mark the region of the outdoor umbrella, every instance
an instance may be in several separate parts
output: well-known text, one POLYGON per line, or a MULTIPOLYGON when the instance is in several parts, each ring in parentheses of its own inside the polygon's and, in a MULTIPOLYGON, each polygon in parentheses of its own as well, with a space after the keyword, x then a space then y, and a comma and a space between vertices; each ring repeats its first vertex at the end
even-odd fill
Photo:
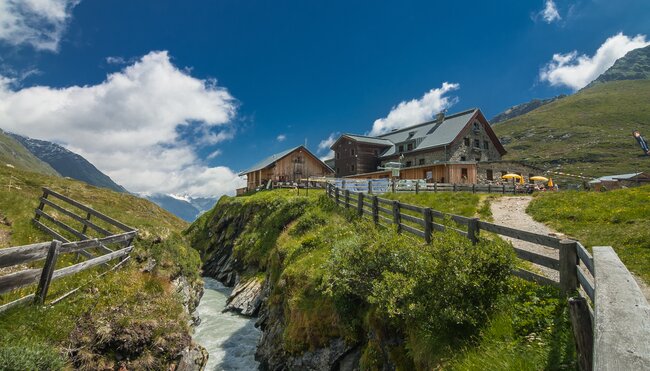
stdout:
POLYGON ((502 179, 518 179, 522 178, 522 176, 517 174, 511 173, 509 173, 502 176, 502 179))
POLYGON ((529 180, 536 181, 541 181, 545 182, 549 181, 549 179, 545 177, 541 176, 534 176, 529 178, 531 179, 529 180))
POLYGON ((548 183, 548 187, 553 187, 554 185, 552 178, 550 179, 549 179, 548 183))

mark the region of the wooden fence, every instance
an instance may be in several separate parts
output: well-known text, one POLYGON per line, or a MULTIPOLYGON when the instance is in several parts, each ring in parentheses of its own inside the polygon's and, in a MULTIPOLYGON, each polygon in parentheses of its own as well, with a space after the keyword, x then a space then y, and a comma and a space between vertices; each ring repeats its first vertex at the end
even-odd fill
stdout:
POLYGON ((641 365, 650 370, 650 308, 633 278, 610 247, 594 248, 595 252, 608 248, 615 258, 608 255, 608 260, 618 260, 619 264, 610 263, 598 254, 595 259, 580 242, 524 231, 471 218, 381 198, 375 195, 341 189, 331 183, 325 192, 336 204, 356 211, 358 215, 368 217, 377 225, 388 227, 392 225, 398 232, 406 232, 422 238, 429 244, 432 240, 432 232, 450 230, 467 238, 474 244, 478 242, 480 230, 560 250, 558 259, 513 247, 517 258, 559 272, 559 282, 523 268, 516 268, 511 272, 517 277, 544 285, 551 285, 559 288, 566 296, 577 295, 569 300, 572 325, 580 357, 580 369, 589 370, 595 365, 594 354, 601 353, 620 361, 610 364, 636 366, 641 365), (614 291, 637 306, 623 306, 624 300, 612 301, 610 291, 602 288, 597 292, 596 287, 616 285, 622 289, 614 291), (614 329, 626 329, 637 328, 633 333, 639 335, 634 339, 623 338, 614 334, 614 329), (594 335, 598 339, 604 338, 608 341, 597 342, 594 349, 594 335), (622 317, 629 319, 624 323, 619 322, 622 317), (641 316, 635 320, 631 313, 641 316), (592 309, 596 303, 596 314, 592 309), (628 314, 623 317, 620 312, 628 314))
POLYGON ((379 194, 389 192, 415 192, 416 194, 420 192, 455 192, 459 191, 475 193, 484 193, 513 194, 519 192, 525 192, 525 188, 518 188, 514 185, 510 183, 494 184, 466 184, 444 183, 428 183, 424 180, 410 180, 370 179, 346 179, 333 179, 333 184, 338 188, 342 190, 349 190, 353 192, 360 192, 372 194, 379 194))
POLYGON ((14 306, 32 301, 38 304, 44 303, 51 282, 56 280, 117 259, 124 261, 133 248, 132 243, 137 234, 137 230, 74 200, 51 190, 44 188, 33 222, 36 226, 52 236, 54 241, 0 249, 0 268, 8 267, 45 260, 43 268, 27 268, 0 277, 0 294, 36 283, 38 283, 35 293, 29 295, 0 306, 0 313, 14 306), (55 269, 59 255, 74 253, 85 256, 88 260, 66 267, 55 269), (74 221, 80 224, 78 228, 68 225, 64 220, 74 221), (51 208, 53 212, 47 213, 45 207, 51 208), (80 210, 86 217, 78 214, 80 210), (93 217, 100 222, 93 221, 93 217), (78 241, 71 241, 74 237, 78 241))

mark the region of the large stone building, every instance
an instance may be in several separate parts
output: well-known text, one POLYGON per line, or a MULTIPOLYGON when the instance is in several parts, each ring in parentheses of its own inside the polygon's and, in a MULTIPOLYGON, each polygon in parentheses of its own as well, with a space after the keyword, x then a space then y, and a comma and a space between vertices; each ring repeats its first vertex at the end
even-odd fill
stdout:
POLYGON ((487 120, 479 109, 473 109, 447 116, 441 113, 432 121, 418 124, 373 137, 350 134, 343 134, 331 147, 335 154, 334 169, 337 177, 367 178, 381 178, 390 176, 390 172, 381 168, 392 161, 401 163, 400 179, 426 179, 431 182, 452 183, 476 183, 480 181, 499 179, 503 171, 508 171, 510 166, 506 163, 500 163, 501 158, 506 152, 487 120), (480 168, 483 163, 486 167, 480 168))
POLYGON ((247 177, 247 190, 252 190, 267 184, 268 181, 277 182, 294 182, 311 177, 318 177, 329 176, 333 174, 333 170, 311 152, 305 146, 298 146, 270 156, 259 162, 247 170, 238 174, 247 177))

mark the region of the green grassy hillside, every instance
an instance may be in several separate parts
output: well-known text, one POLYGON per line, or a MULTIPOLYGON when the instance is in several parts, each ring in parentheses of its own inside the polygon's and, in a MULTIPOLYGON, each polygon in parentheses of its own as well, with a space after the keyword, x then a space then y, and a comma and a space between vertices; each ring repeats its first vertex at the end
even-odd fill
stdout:
POLYGON ((504 144, 509 153, 503 159, 521 160, 551 169, 572 173, 583 173, 588 176, 598 176, 650 170, 650 157, 644 156, 631 134, 634 129, 640 130, 646 137, 650 136, 650 79, 636 81, 616 81, 600 84, 539 108, 526 114, 494 126, 495 131, 504 144))
POLYGON ((58 173, 49 165, 39 159, 30 152, 21 144, 16 140, 1 130, 0 131, 0 166, 4 167, 8 164, 21 169, 48 175, 58 175, 58 173))
MULTIPOLYGON (((186 276, 191 283, 200 285, 200 260, 197 253, 189 247, 179 233, 187 224, 149 201, 126 194, 95 187, 82 182, 0 166, 0 248, 52 240, 50 236, 33 227, 31 221, 43 185, 68 196, 140 230, 130 262, 123 268, 96 280, 97 275, 108 269, 100 266, 53 282, 47 299, 51 300, 74 288, 84 285, 80 291, 50 308, 30 306, 16 308, 0 315, 0 370, 3 365, 11 369, 57 369, 61 367, 88 369, 117 369, 122 365, 129 369, 165 369, 176 359, 179 352, 191 342, 188 317, 170 281, 180 275, 186 276), (141 266, 155 261, 155 266, 147 273, 141 271, 141 266), (18 187, 8 187, 9 175, 18 178, 12 183, 18 187)), ((33 286, 0 295, 0 305, 35 291, 33 286)), ((74 263, 74 257, 69 254, 59 257, 57 268, 74 263)))

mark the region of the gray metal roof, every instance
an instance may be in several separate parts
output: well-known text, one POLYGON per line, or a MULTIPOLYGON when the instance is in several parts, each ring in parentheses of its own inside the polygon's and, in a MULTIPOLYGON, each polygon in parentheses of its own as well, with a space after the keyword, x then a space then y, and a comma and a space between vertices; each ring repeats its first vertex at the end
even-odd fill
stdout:
POLYGON ((638 172, 640 173, 634 173, 615 175, 604 176, 593 180, 588 183, 598 183, 604 181, 613 181, 624 180, 628 180, 640 175, 645 174, 642 172, 638 172))
POLYGON ((260 170, 265 168, 296 150, 305 146, 300 146, 294 147, 278 153, 272 155, 268 157, 257 163, 250 168, 246 170, 239 173, 238 175, 244 175, 251 172, 260 170))
POLYGON ((435 121, 428 122, 412 126, 378 136, 378 138, 388 140, 394 144, 381 155, 381 157, 394 156, 397 152, 397 148, 396 144, 411 140, 416 140, 421 137, 420 143, 412 150, 419 150, 447 145, 451 143, 460 133, 464 128, 472 116, 476 113, 477 109, 469 110, 445 117, 442 123, 435 121))
POLYGON ((350 134, 343 134, 343 136, 347 136, 356 141, 365 143, 381 145, 388 146, 392 146, 393 144, 390 140, 386 139, 382 139, 377 137, 372 137, 350 134))

